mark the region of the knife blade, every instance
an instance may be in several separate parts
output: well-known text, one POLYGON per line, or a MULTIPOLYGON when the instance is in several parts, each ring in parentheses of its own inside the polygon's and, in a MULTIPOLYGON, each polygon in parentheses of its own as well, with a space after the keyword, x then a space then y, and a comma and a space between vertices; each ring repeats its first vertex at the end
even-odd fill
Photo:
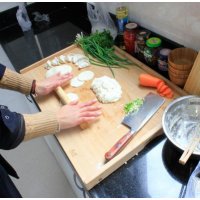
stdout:
POLYGON ((105 158, 107 161, 110 160, 118 154, 126 145, 131 139, 133 135, 139 131, 144 125, 156 112, 164 102, 165 100, 164 98, 156 94, 152 93, 149 93, 145 96, 143 104, 139 109, 137 112, 133 112, 126 116, 124 118, 122 122, 125 125, 131 128, 129 132, 127 133, 121 138, 117 141, 109 151, 105 153, 105 158))

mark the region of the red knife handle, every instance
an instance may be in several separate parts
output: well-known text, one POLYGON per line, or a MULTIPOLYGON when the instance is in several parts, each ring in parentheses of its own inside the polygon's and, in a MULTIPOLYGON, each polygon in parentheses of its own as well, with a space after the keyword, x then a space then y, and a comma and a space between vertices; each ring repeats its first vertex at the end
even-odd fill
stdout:
POLYGON ((130 130, 129 132, 125 134, 122 138, 120 138, 117 142, 109 151, 105 153, 105 156, 106 160, 110 160, 118 154, 126 145, 130 140, 132 138, 133 134, 130 130))

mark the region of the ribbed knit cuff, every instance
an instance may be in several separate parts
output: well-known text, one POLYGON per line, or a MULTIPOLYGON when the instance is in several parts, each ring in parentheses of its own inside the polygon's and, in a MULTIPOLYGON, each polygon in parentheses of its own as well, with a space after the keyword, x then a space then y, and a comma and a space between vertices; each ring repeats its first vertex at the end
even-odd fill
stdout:
POLYGON ((25 94, 30 94, 33 80, 23 75, 13 71, 7 68, 6 68, 5 72, 1 80, 0 79, 0 84, 2 88, 5 88, 13 90, 18 91, 25 94))
POLYGON ((53 134, 59 132, 59 125, 58 121, 56 117, 56 114, 57 113, 45 111, 47 112, 42 112, 34 114, 23 114, 24 119, 25 123, 25 135, 24 140, 29 140, 33 138, 50 134, 53 134))

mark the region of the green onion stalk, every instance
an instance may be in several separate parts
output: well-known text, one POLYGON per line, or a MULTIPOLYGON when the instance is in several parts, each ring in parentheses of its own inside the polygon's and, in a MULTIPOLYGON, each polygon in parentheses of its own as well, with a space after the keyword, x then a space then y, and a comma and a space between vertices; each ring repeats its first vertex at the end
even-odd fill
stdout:
POLYGON ((124 106, 124 110, 125 114, 128 114, 132 112, 137 112, 142 105, 143 105, 144 99, 138 98, 136 98, 136 99, 132 101, 125 104, 124 106))

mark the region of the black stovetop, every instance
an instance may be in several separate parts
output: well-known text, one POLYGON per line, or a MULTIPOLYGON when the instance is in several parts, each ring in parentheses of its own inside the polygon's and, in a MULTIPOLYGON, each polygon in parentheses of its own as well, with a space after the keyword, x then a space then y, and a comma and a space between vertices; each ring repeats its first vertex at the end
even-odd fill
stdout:
POLYGON ((112 197, 121 198, 125 197, 144 198, 177 198, 185 196, 186 185, 189 177, 196 166, 198 161, 197 159, 190 159, 186 165, 184 166, 178 163, 181 153, 176 147, 168 141, 164 135, 157 138, 148 145, 136 156, 130 160, 107 178, 92 189, 91 188, 90 193, 91 197, 112 197))

